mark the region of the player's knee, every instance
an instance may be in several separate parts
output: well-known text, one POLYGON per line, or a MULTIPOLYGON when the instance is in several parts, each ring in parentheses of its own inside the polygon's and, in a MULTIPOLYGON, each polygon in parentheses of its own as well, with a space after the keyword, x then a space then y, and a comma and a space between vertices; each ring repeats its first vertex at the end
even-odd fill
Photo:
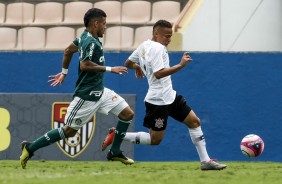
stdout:
POLYGON ((129 120, 132 120, 134 117, 134 111, 131 109, 129 109, 127 116, 128 121, 129 120))
POLYGON ((191 127, 189 128, 196 128, 200 126, 201 124, 201 122, 199 118, 197 116, 196 118, 192 123, 191 127))
POLYGON ((197 117, 196 116, 195 124, 196 128, 200 126, 201 124, 201 120, 197 117))
POLYGON ((119 115, 119 118, 123 120, 128 121, 132 120, 134 117, 134 111, 129 107, 128 107, 122 111, 119 115))
POLYGON ((190 128, 196 128, 200 126, 201 124, 201 122, 199 118, 197 117, 193 118, 194 119, 187 121, 189 122, 183 122, 190 128))

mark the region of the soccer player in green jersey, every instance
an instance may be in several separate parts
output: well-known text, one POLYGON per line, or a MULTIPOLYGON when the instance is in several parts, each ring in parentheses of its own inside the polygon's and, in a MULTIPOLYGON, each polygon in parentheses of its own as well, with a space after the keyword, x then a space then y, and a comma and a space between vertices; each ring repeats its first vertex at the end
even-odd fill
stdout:
POLYGON ((115 136, 112 146, 107 155, 107 160, 120 161, 125 164, 134 164, 133 160, 123 155, 120 148, 124 136, 127 131, 128 127, 134 116, 134 112, 129 106, 127 102, 120 96, 113 91, 105 87, 103 83, 104 73, 107 72, 111 72, 120 75, 127 73, 127 68, 122 66, 117 66, 113 67, 105 66, 105 61, 102 44, 99 40, 99 37, 103 37, 106 27, 106 14, 102 9, 92 8, 85 13, 84 20, 84 24, 86 28, 79 38, 74 40, 65 50, 62 62, 62 71, 56 75, 49 76, 51 79, 47 82, 52 82, 50 86, 55 86, 63 82, 68 72, 68 67, 70 63, 73 53, 79 51, 79 61, 80 61, 78 77, 75 90, 73 95, 73 99, 68 108, 65 118, 65 125, 57 129, 50 130, 45 134, 32 142, 22 141, 22 153, 20 157, 20 162, 22 169, 26 168, 27 161, 32 157, 34 152, 39 149, 66 138, 75 136, 76 132, 97 112, 106 114, 111 113, 118 116, 119 120, 116 127, 115 136))

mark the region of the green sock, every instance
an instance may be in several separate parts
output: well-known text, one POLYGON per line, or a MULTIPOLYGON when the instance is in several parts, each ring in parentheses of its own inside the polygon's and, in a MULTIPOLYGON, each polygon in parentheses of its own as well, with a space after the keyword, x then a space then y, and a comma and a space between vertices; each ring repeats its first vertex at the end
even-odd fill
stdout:
POLYGON ((123 121, 119 120, 117 125, 116 128, 114 139, 112 145, 111 150, 113 154, 118 154, 120 151, 120 146, 127 131, 129 125, 131 121, 123 121))
POLYGON ((51 130, 31 143, 28 147, 28 150, 33 153, 34 152, 39 149, 43 147, 47 146, 65 138, 65 136, 63 128, 57 128, 59 129, 55 129, 51 130))

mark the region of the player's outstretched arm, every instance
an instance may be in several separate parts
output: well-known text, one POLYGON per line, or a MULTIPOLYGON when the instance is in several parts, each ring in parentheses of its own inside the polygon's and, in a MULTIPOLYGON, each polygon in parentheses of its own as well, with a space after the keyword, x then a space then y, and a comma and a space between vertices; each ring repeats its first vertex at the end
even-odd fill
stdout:
POLYGON ((186 66, 187 63, 192 61, 192 58, 190 57, 188 52, 184 52, 184 53, 179 64, 177 64, 169 68, 164 68, 154 73, 155 77, 158 79, 171 75, 177 72, 182 68, 186 66))
POLYGON ((134 62, 128 59, 126 60, 124 65, 128 68, 131 69, 135 69, 135 74, 136 78, 141 79, 139 78, 144 78, 144 74, 140 66, 134 62))
POLYGON ((122 66, 116 66, 112 67, 108 66, 102 66, 95 63, 91 61, 88 58, 83 61, 80 62, 80 70, 84 71, 97 72, 109 72, 114 73, 120 75, 126 75, 124 74, 128 73, 128 69, 126 67, 122 66))
POLYGON ((72 43, 65 49, 64 54, 62 61, 62 72, 59 73, 55 75, 50 75, 49 78, 48 82, 51 82, 51 86, 55 87, 56 86, 59 84, 61 85, 63 82, 68 72, 68 68, 72 58, 73 54, 78 51, 78 47, 73 43, 72 43))

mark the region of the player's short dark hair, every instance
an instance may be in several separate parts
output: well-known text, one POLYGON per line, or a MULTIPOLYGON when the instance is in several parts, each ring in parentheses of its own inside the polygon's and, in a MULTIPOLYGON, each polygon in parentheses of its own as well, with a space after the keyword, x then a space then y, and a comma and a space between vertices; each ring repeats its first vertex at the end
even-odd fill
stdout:
POLYGON ((172 24, 169 22, 165 20, 159 20, 154 24, 153 29, 154 30, 157 28, 161 27, 162 28, 172 28, 172 24))
POLYGON ((105 12, 103 10, 96 8, 92 8, 90 9, 85 13, 84 18, 84 23, 85 27, 88 27, 90 24, 91 20, 95 19, 96 18, 100 18, 107 17, 105 12))

